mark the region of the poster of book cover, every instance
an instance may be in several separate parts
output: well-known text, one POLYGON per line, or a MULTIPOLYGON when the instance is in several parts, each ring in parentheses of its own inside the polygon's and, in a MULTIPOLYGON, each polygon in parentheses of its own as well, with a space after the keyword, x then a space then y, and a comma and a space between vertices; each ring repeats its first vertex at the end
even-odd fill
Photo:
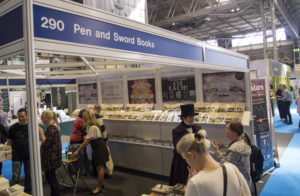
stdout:
POLYGON ((220 73, 211 73, 203 74, 203 86, 204 102, 219 102, 224 103, 237 102, 242 103, 246 102, 245 83, 244 73, 240 72, 222 72, 220 73))
POLYGON ((192 101, 194 102, 196 100, 195 81, 195 77, 193 76, 179 76, 181 77, 162 78, 161 83, 162 81, 162 92, 163 102, 173 102, 192 101))
POLYGON ((58 109, 62 109, 67 108, 67 103, 66 98, 65 87, 53 87, 55 88, 51 88, 52 101, 52 105, 58 109))
POLYGON ((4 112, 8 112, 9 110, 9 102, 8 93, 8 89, 1 89, 0 92, 0 107, 2 107, 4 112))
POLYGON ((154 78, 152 79, 145 79, 129 80, 128 83, 128 89, 129 103, 137 104, 146 103, 153 104, 151 103, 156 103, 155 90, 155 80, 154 78))
POLYGON ((102 103, 107 104, 118 104, 123 103, 123 95, 124 97, 123 88, 123 81, 113 81, 109 82, 101 82, 101 89, 102 99, 102 103))
POLYGON ((262 151, 265 160, 264 161, 264 171, 266 171, 272 168, 273 166, 273 154, 272 137, 270 129, 267 108, 266 95, 266 91, 265 80, 263 79, 252 79, 251 82, 252 105, 253 117, 254 133, 256 137, 257 145, 262 151))
POLYGON ((89 84, 78 84, 79 98, 79 104, 97 104, 98 102, 97 85, 96 83, 93 83, 89 84))

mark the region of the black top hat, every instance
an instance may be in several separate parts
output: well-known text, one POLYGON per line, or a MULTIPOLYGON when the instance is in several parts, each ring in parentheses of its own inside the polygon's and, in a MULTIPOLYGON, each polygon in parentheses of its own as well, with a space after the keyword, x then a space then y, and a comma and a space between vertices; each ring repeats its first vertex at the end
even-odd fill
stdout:
POLYGON ((194 116, 198 115, 198 113, 195 113, 194 110, 194 104, 185 104, 187 105, 182 105, 180 106, 181 110, 181 115, 180 115, 181 117, 194 116))

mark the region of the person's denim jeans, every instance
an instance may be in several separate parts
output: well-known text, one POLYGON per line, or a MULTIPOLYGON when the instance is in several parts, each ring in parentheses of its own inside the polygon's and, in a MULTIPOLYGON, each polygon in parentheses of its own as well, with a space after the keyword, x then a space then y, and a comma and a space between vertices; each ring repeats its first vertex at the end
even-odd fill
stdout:
POLYGON ((11 182, 11 186, 18 183, 19 181, 20 176, 22 167, 22 162, 24 165, 24 171, 25 175, 24 188, 25 186, 24 192, 31 194, 31 177, 30 164, 30 160, 25 160, 23 161, 12 161, 12 174, 13 174, 11 182))
POLYGON ((51 190, 51 196, 60 196, 60 191, 58 182, 57 182, 55 170, 48 170, 50 171, 45 171, 45 176, 47 181, 50 186, 51 190))

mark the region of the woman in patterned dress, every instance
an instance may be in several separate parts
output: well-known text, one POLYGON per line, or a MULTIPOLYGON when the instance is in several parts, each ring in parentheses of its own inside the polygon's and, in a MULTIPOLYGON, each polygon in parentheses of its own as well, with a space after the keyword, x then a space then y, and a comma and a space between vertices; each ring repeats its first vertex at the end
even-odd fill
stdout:
POLYGON ((51 196, 60 196, 60 193, 59 186, 57 181, 55 172, 57 168, 61 167, 61 159, 62 155, 61 140, 58 123, 57 122, 57 118, 56 113, 50 110, 45 110, 42 114, 41 118, 44 124, 48 126, 46 131, 45 134, 40 126, 39 128, 40 136, 42 141, 41 150, 41 156, 42 168, 45 173, 45 177, 51 188, 51 196))

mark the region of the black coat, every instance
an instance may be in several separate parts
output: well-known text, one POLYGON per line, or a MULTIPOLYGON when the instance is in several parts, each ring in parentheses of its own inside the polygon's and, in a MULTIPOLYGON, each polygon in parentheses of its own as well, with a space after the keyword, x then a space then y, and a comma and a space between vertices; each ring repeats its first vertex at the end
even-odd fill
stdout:
POLYGON ((5 128, 1 123, 0 126, 0 144, 4 144, 7 140, 7 133, 5 128))
MULTIPOLYGON (((186 134, 188 134, 188 132, 184 125, 182 121, 177 127, 172 130, 172 137, 174 149, 174 156, 172 162, 170 176, 169 185, 173 186, 177 184, 178 183, 182 184, 186 184, 187 183, 188 175, 188 170, 187 168, 188 166, 186 162, 177 151, 176 148, 176 146, 180 139, 186 134)), ((201 129, 201 127, 197 125, 192 125, 193 133, 194 133, 201 129)))

